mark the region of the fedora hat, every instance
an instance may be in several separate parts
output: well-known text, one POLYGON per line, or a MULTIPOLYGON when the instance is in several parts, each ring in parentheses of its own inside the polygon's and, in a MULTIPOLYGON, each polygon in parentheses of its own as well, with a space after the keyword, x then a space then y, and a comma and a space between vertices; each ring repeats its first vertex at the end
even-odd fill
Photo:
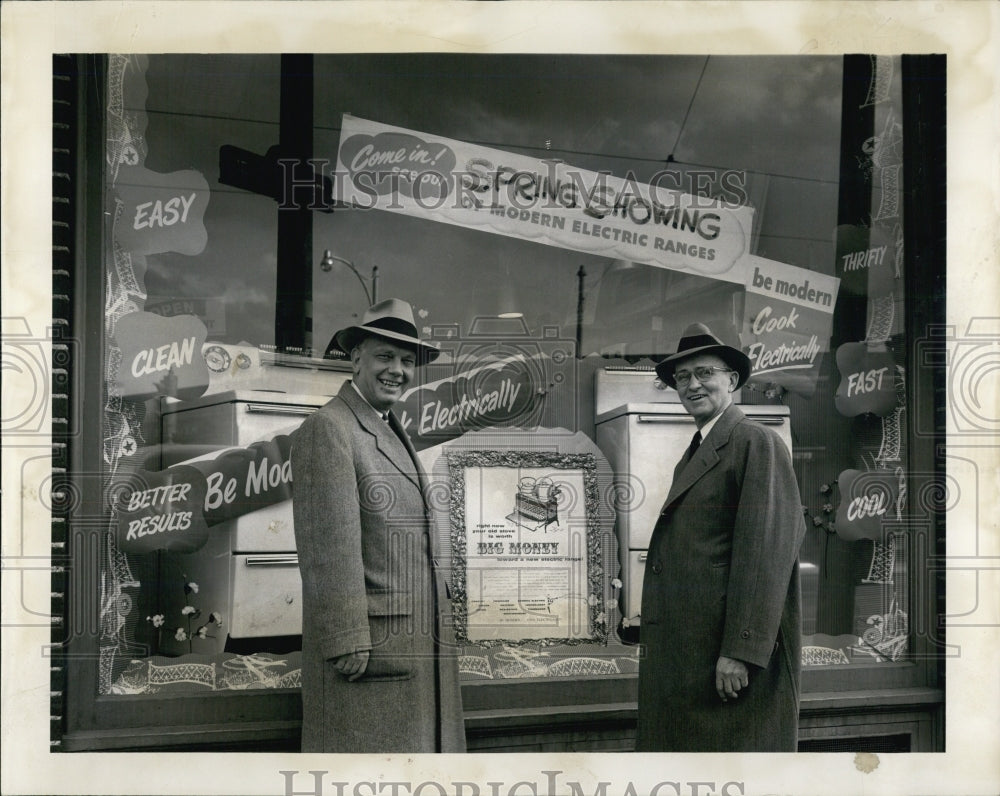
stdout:
POLYGON ((335 333, 332 342, 348 355, 364 338, 371 336, 382 338, 401 346, 414 350, 417 354, 417 365, 428 364, 439 356, 440 352, 436 346, 420 340, 410 304, 400 299, 390 298, 374 304, 364 313, 360 324, 347 327, 335 333))
POLYGON ((738 374, 737 390, 745 383, 750 375, 751 365, 749 358, 740 350, 725 344, 711 332, 707 326, 701 323, 696 323, 688 326, 681 336, 676 353, 670 355, 660 362, 655 368, 657 376, 667 385, 676 389, 676 385, 673 378, 675 367, 679 361, 698 354, 713 354, 719 357, 738 374))

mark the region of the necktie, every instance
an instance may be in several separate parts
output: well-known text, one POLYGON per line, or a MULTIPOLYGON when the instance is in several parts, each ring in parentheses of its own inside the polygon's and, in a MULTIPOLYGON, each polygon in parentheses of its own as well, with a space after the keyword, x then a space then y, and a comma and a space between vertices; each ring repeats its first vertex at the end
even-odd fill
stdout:
POLYGON ((686 464, 692 459, 701 443, 701 437, 700 430, 695 432, 690 444, 687 449, 684 458, 684 462, 686 464))

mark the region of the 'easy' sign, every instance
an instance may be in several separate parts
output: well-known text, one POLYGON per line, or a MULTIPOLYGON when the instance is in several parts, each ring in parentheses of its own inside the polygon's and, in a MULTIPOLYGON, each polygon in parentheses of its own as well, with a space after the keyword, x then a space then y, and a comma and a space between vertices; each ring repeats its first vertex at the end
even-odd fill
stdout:
POLYGON ((210 194, 208 183, 199 171, 189 170, 161 174, 137 166, 121 168, 115 189, 122 204, 122 211, 115 223, 115 236, 121 248, 134 254, 144 255, 168 252, 175 252, 188 255, 200 255, 207 243, 207 231, 204 224, 204 217, 210 194))

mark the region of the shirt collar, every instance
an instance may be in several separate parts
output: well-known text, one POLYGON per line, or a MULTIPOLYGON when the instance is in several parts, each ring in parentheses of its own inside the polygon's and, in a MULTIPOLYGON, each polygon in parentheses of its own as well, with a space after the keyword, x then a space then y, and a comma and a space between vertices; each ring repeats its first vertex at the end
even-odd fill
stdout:
POLYGON ((352 380, 349 382, 356 392, 366 404, 370 406, 375 413, 382 419, 388 421, 388 411, 382 412, 375 408, 362 392, 358 388, 352 380))
POLYGON ((725 410, 723 410, 705 424, 700 430, 702 440, 705 440, 713 427, 721 417, 725 410))

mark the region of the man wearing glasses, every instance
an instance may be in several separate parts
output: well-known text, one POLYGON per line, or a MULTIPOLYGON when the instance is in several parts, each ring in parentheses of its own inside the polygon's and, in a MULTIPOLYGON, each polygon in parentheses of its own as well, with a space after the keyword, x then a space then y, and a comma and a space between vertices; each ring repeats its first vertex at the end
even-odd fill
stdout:
POLYGON ((644 653, 639 670, 637 751, 748 752, 795 751, 797 740, 801 631, 798 554, 805 528, 799 492, 788 450, 776 432, 747 419, 733 401, 733 393, 747 381, 751 367, 747 355, 723 343, 703 324, 693 324, 682 335, 676 352, 657 365, 657 377, 676 390, 685 409, 693 417, 698 430, 674 471, 672 484, 651 537, 643 582, 640 637, 644 653))

